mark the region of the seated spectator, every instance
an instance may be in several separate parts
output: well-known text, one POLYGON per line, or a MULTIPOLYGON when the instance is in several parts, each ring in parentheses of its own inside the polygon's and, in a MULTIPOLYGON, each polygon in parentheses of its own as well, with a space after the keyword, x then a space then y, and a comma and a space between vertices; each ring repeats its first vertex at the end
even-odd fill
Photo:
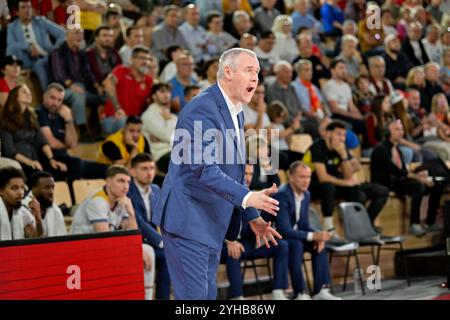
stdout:
POLYGON ((214 57, 218 57, 225 51, 230 48, 235 46, 239 41, 230 34, 223 30, 223 18, 218 12, 214 12, 209 13, 207 17, 206 22, 208 33, 206 41, 211 47, 211 53, 214 57))
POLYGON ((342 34, 342 24, 344 21, 344 16, 342 11, 337 4, 337 0, 326 0, 324 4, 321 7, 320 11, 324 32, 325 35, 333 37, 338 36, 342 34))
POLYGON ((435 23, 439 24, 441 21, 444 13, 443 12, 441 9, 442 0, 431 0, 429 4, 425 9, 427 11, 434 21, 434 23, 435 23))
POLYGON ((210 52, 210 48, 207 41, 207 33, 205 29, 200 24, 200 15, 198 7, 194 4, 188 4, 184 9, 184 16, 185 22, 182 23, 179 29, 187 43, 188 48, 193 57, 196 64, 199 64, 211 58, 213 53, 214 52, 210 52))
POLYGON ((0 110, 5 104, 9 94, 9 92, 17 86, 17 81, 20 75, 22 63, 16 56, 12 55, 13 56, 6 56, 2 63, 1 69, 1 73, 3 77, 0 78, 0 110))
POLYGON ((103 131, 108 134, 113 133, 121 129, 124 125, 128 116, 140 116, 145 109, 149 102, 151 92, 153 83, 153 79, 149 74, 152 57, 148 48, 142 46, 138 46, 133 49, 131 62, 131 66, 120 65, 114 68, 104 81, 105 90, 107 94, 108 99, 104 109, 104 114, 101 123, 103 131))
POLYGON ((361 50, 365 59, 373 55, 381 55, 384 51, 383 47, 385 35, 383 28, 380 29, 374 26, 373 20, 373 16, 374 12, 379 12, 380 9, 376 3, 371 3, 366 10, 366 16, 364 19, 359 21, 358 28, 358 37, 360 40, 361 50))
POLYGON ((122 61, 117 51, 113 47, 113 31, 110 27, 102 26, 95 30, 94 35, 94 41, 93 45, 86 50, 87 55, 89 60, 90 67, 96 79, 97 83, 101 84, 108 74, 109 75, 116 66, 122 63, 122 61))
POLYGON ((385 52, 383 56, 385 63, 385 76, 392 82, 393 86, 400 89, 404 89, 407 75, 408 71, 413 66, 407 57, 401 50, 401 43, 397 36, 392 35, 388 35, 385 39, 384 43, 385 45, 385 52))
POLYGON ((426 37, 421 40, 426 53, 430 60, 439 64, 442 65, 442 60, 443 48, 442 44, 440 40, 441 36, 441 29, 439 25, 434 24, 427 27, 427 32, 426 37))
POLYGON ((346 5, 344 11, 345 18, 348 19, 355 21, 363 20, 365 17, 366 5, 366 1, 364 0, 349 0, 351 1, 346 1, 346 5))
POLYGON ((389 96, 394 94, 394 89, 392 84, 390 80, 385 77, 386 67, 385 62, 382 56, 371 56, 368 60, 370 81, 369 88, 370 92, 375 96, 376 95, 383 94, 389 96))
POLYGON ((184 89, 189 85, 197 84, 197 80, 194 77, 194 64, 192 56, 187 52, 179 55, 177 60, 175 61, 177 69, 176 76, 168 82, 172 85, 172 109, 177 112, 183 108, 186 103, 184 96, 184 89))
POLYGON ((448 97, 450 94, 450 49, 447 49, 443 54, 443 63, 441 67, 440 81, 441 81, 443 89, 446 93, 448 97))
POLYGON ((248 187, 252 190, 260 190, 270 188, 273 184, 280 185, 280 178, 276 173, 277 169, 273 165, 269 156, 269 146, 266 137, 262 134, 251 135, 246 141, 246 144, 248 163, 254 165, 254 170, 253 177, 248 187))
POLYGON ((386 37, 390 35, 397 36, 398 33, 397 33, 395 20, 391 11, 386 9, 382 9, 381 14, 381 25, 383 30, 386 37))
POLYGON ((409 89, 415 89, 419 91, 422 98, 423 92, 424 87, 425 89, 425 77, 424 68, 421 66, 417 66, 412 68, 408 71, 408 73, 406 79, 406 88, 409 89))
POLYGON ((175 45, 168 48, 167 48, 166 52, 166 56, 167 62, 164 66, 160 75, 159 78, 161 82, 167 82, 171 80, 172 78, 176 76, 177 71, 175 62, 178 58, 178 56, 187 51, 178 46, 179 45, 175 45))
POLYGON ((29 177, 35 171, 39 171, 43 170, 48 171, 58 180, 65 180, 66 176, 69 180, 73 180, 74 172, 68 171, 65 164, 55 159, 51 148, 47 141, 40 130, 36 115, 34 110, 31 106, 32 100, 30 89, 25 85, 19 85, 11 91, 0 116, 1 128, 2 154, 7 157, 16 160, 21 164, 26 176, 29 177))
POLYGON ((426 113, 426 110, 422 107, 421 102, 421 98, 420 94, 418 90, 413 88, 407 90, 406 94, 408 102, 408 107, 407 111, 412 122, 414 128, 412 134, 412 136, 416 141, 418 137, 423 136, 424 132, 423 132, 429 125, 429 118, 426 113))
POLYGON ((201 88, 199 85, 193 84, 194 85, 189 85, 184 88, 184 96, 185 102, 186 104, 190 102, 194 97, 201 93, 201 88))
POLYGON ((14 55, 23 62, 24 69, 32 69, 36 74, 40 82, 41 88, 45 89, 48 85, 50 76, 49 71, 49 56, 55 48, 59 47, 64 41, 64 30, 53 22, 44 17, 34 17, 30 0, 20 0, 16 2, 17 6, 18 19, 15 20, 8 25, 7 34, 7 42, 6 55, 14 55), (53 43, 50 39, 54 39, 53 43))
POLYGON ((222 5, 222 0, 196 0, 195 2, 199 9, 200 13, 201 21, 202 25, 206 25, 207 26, 209 25, 208 20, 208 18, 212 12, 214 12, 221 17, 223 16, 222 5))
POLYGON ((311 82, 313 73, 312 69, 313 67, 311 61, 305 59, 301 59, 294 65, 297 73, 297 78, 292 83, 293 87, 294 87, 302 109, 303 115, 302 122, 305 132, 310 133, 314 140, 318 135, 317 129, 318 127, 318 123, 326 116, 331 116, 331 113, 318 87, 317 87, 311 82))
POLYGON ((297 45, 299 49, 299 55, 295 60, 294 58, 294 63, 301 59, 306 59, 311 61, 313 65, 313 74, 312 83, 318 87, 321 87, 320 81, 324 81, 322 79, 330 79, 330 74, 329 70, 325 67, 321 61, 317 56, 313 54, 313 49, 312 51, 313 45, 311 35, 307 33, 301 33, 297 38, 297 45))
POLYGON ((294 4, 294 10, 291 15, 292 21, 292 32, 295 37, 299 32, 300 28, 305 27, 312 31, 311 32, 315 42, 317 42, 320 40, 319 35, 323 31, 323 27, 320 21, 317 20, 310 12, 310 0, 297 0, 294 4))
POLYGON ((254 34, 256 33, 254 29, 253 28, 253 24, 250 17, 248 13, 242 10, 237 10, 239 11, 234 11, 232 14, 232 27, 233 28, 229 29, 225 27, 225 30, 229 31, 231 35, 237 39, 239 39, 246 33, 250 33, 254 34))
POLYGON ((217 73, 219 66, 219 59, 215 58, 206 61, 203 63, 201 72, 201 76, 203 80, 200 81, 198 85, 200 86, 202 91, 206 90, 209 87, 213 85, 217 82, 217 73))
POLYGON ((407 32, 407 36, 402 43, 402 47, 401 51, 405 54, 413 65, 414 66, 418 66, 423 65, 430 61, 428 56, 425 50, 424 44, 420 41, 422 36, 422 30, 423 30, 422 26, 419 22, 415 21, 408 24, 407 32))
POLYGON ((23 172, 19 169, 11 167, 7 167, 0 169, 0 241, 9 240, 18 240, 37 236, 37 231, 33 224, 34 218, 30 211, 37 215, 38 207, 35 200, 32 204, 30 210, 21 210, 22 202, 25 191, 25 177, 23 172))
POLYGON ((149 141, 152 152, 153 158, 157 163, 158 169, 160 172, 167 173, 172 145, 173 137, 178 118, 175 114, 171 113, 170 109, 171 93, 171 85, 167 83, 158 83, 154 85, 152 94, 153 102, 142 115, 142 131, 149 141))
MULTIPOLYGON (((344 36, 349 35, 356 37, 358 36, 358 27, 355 21, 351 20, 345 20, 343 24, 343 35, 337 38, 335 44, 333 54, 332 56, 335 57, 340 54, 342 47, 342 40, 344 36)), ((362 52, 361 51, 359 44, 359 40, 358 42, 358 52, 362 52)))
MULTIPOLYGON (((253 260, 263 258, 273 258, 273 264, 274 270, 272 288, 272 300, 288 300, 283 291, 288 285, 288 248, 287 243, 283 240, 278 240, 278 245, 268 248, 264 246, 256 246, 255 236, 249 224, 243 220, 241 229, 236 240, 232 241, 226 240, 222 248, 222 261, 225 260, 227 275, 230 283, 229 294, 230 299, 235 300, 243 300, 243 279, 241 275, 241 261, 248 260, 253 260)), ((245 167, 245 175, 246 183, 249 187, 254 173, 253 165, 247 164, 245 167)))
POLYGON ((131 159, 138 154, 143 152, 150 153, 150 147, 142 132, 142 122, 140 118, 136 116, 129 116, 126 120, 124 128, 112 134, 106 138, 104 142, 100 144, 98 154, 97 161, 101 163, 109 165, 114 164, 119 164, 130 168, 131 159))
POLYGON ((332 60, 331 67, 332 79, 326 82, 322 90, 331 110, 333 118, 342 120, 350 124, 354 132, 358 134, 363 134, 365 130, 364 126, 364 122, 361 114, 357 107, 353 103, 351 87, 345 81, 347 74, 346 64, 341 60, 332 60))
POLYGON ((444 92, 442 88, 439 83, 440 69, 440 65, 434 62, 429 62, 424 66, 425 80, 425 87, 421 91, 421 100, 422 104, 429 113, 431 109, 431 103, 432 99, 435 94, 444 92))
POLYGON ((152 53, 159 59, 157 60, 162 61, 166 58, 164 54, 166 49, 174 45, 178 45, 185 49, 190 48, 178 25, 180 18, 180 8, 175 5, 169 5, 164 8, 164 21, 159 24, 153 29, 151 45, 152 53))
POLYGON ((353 91, 353 100, 354 104, 359 110, 363 116, 367 115, 371 111, 372 107, 372 101, 374 97, 372 93, 370 92, 369 87, 370 82, 367 76, 362 75, 355 79, 355 89, 351 91, 353 91))
POLYGON ((311 298, 305 291, 305 282, 303 277, 302 268, 305 252, 311 253, 312 259, 314 279, 313 300, 343 300, 331 294, 330 290, 331 280, 327 257, 327 251, 324 244, 330 239, 331 235, 330 231, 317 231, 310 227, 308 216, 309 207, 311 200, 311 196, 308 190, 311 179, 311 169, 305 164, 299 161, 295 161, 289 168, 289 183, 281 187, 278 193, 272 196, 279 201, 279 210, 276 219, 276 223, 277 229, 289 245, 289 269, 291 276, 295 300, 311 300, 311 298))
POLYGON ((255 9, 253 17, 255 32, 259 35, 267 31, 271 30, 274 23, 276 16, 280 15, 280 11, 275 7, 276 0, 261 0, 261 5, 255 9))
POLYGON ((55 81, 64 85, 66 89, 65 101, 71 108, 74 115, 74 121, 82 135, 80 139, 84 141, 88 140, 87 134, 88 132, 86 114, 86 105, 91 106, 95 114, 98 106, 104 102, 103 93, 103 88, 96 79, 89 65, 89 60, 85 50, 81 49, 81 44, 83 40, 83 29, 68 29, 66 36, 66 41, 58 48, 51 53, 51 60, 52 70, 55 81))
POLYGON ((27 196, 23 200, 21 205, 26 207, 19 210, 27 210, 33 202, 40 210, 36 210, 37 214, 33 216, 35 228, 39 232, 41 237, 45 237, 62 236, 67 234, 66 228, 62 211, 54 202, 55 182, 53 177, 50 173, 43 171, 37 171, 31 175, 27 182, 28 189, 30 190, 27 196))
POLYGON ((275 19, 272 29, 275 35, 275 44, 273 50, 276 53, 274 54, 280 58, 278 59, 289 61, 291 64, 293 61, 299 54, 295 39, 292 35, 292 18, 287 15, 278 15, 275 19))
MULTIPOLYGON (((278 130, 278 142, 279 165, 280 169, 287 170, 291 163, 302 158, 303 154, 290 150, 290 146, 291 136, 299 130, 301 126, 300 121, 300 115, 298 115, 292 119, 290 126, 286 128, 283 123, 285 123, 288 116, 288 112, 286 107, 282 102, 275 100, 270 103, 268 109, 268 115, 270 119, 271 123, 270 128, 278 130)), ((273 131, 271 131, 272 138, 273 140, 273 131)))
MULTIPOLYGON (((132 201, 127 196, 130 185, 130 176, 128 170, 124 167, 120 165, 112 165, 107 170, 105 186, 88 196, 79 206, 74 213, 70 234, 86 234, 119 230, 138 229, 135 212, 132 201)), ((147 301, 153 299, 153 287, 155 275, 155 253, 152 247, 144 243, 142 247, 143 260, 144 264, 144 279, 145 297, 147 301)))
POLYGON ((269 30, 264 32, 260 34, 260 38, 259 39, 258 44, 254 50, 257 56, 260 66, 261 71, 259 72, 264 79, 268 76, 273 75, 273 66, 280 60, 276 53, 274 49, 275 41, 275 36, 273 32, 269 30))
POLYGON ((374 97, 371 110, 365 120, 366 122, 366 134, 362 136, 364 137, 363 144, 363 154, 366 156, 370 156, 371 152, 372 152, 374 147, 380 143, 383 139, 386 128, 387 123, 395 119, 391 108, 390 97, 386 95, 381 94, 374 97))
POLYGON ((332 216, 335 205, 336 198, 343 198, 347 201, 365 203, 365 196, 361 190, 359 181, 353 177, 353 170, 350 161, 352 157, 345 144, 346 138, 346 125, 337 121, 332 121, 326 128, 326 137, 316 140, 304 155, 303 160, 311 169, 313 173, 310 190, 313 199, 320 199, 322 212, 324 217, 323 222, 323 229, 326 230, 333 228, 333 218, 332 216))
POLYGON ((358 45, 358 40, 355 36, 349 35, 343 35, 341 42, 341 53, 335 58, 338 59, 343 60, 346 65, 348 73, 347 77, 347 81, 349 84, 353 84, 355 80, 361 73, 365 71, 365 66, 362 57, 357 49, 358 45))
POLYGON ((427 179, 425 176, 414 173, 408 171, 402 159, 401 150, 397 147, 404 135, 403 127, 401 121, 397 120, 392 122, 388 125, 388 135, 384 141, 375 148, 371 156, 371 162, 370 166, 372 182, 379 183, 387 187, 392 191, 399 195, 411 195, 411 216, 409 233, 416 236, 421 236, 425 234, 427 230, 435 230, 440 227, 436 223, 436 217, 442 193, 442 186, 439 184, 427 179), (420 210, 422 199, 425 193, 429 193, 428 211, 425 230, 420 223, 420 210))
POLYGON ((243 110, 245 122, 244 129, 246 131, 250 129, 254 129, 254 133, 258 134, 258 130, 268 128, 270 125, 270 120, 266 112, 267 106, 265 99, 265 88, 263 83, 259 82, 256 88, 251 100, 248 105, 243 105, 243 110))
POLYGON ((283 60, 281 60, 275 64, 274 68, 274 72, 276 77, 276 81, 271 84, 267 85, 266 92, 266 98, 269 103, 275 100, 281 101, 286 107, 288 109, 289 115, 288 121, 293 118, 297 116, 301 111, 301 107, 294 87, 291 83, 292 79, 293 71, 292 65, 288 62, 283 60))
POLYGON ((256 47, 258 40, 256 36, 250 33, 244 33, 240 39, 239 42, 239 47, 253 51, 256 47))
POLYGON ((151 221, 151 217, 152 213, 155 209, 160 193, 160 187, 153 183, 156 171, 155 163, 151 155, 146 153, 140 153, 132 159, 130 172, 132 179, 128 193, 134 209, 138 227, 143 236, 143 242, 152 247, 155 253, 156 272, 156 299, 160 299, 169 300, 170 296, 170 280, 164 252, 164 247, 161 235, 158 229, 151 221))
POLYGON ((105 26, 109 27, 113 33, 113 45, 114 49, 119 50, 124 44, 127 29, 125 24, 122 19, 122 9, 119 4, 113 3, 108 4, 108 9, 105 15, 105 26))
POLYGON ((104 179, 107 166, 102 164, 72 156, 68 152, 68 150, 76 147, 78 143, 78 137, 70 108, 63 104, 65 92, 63 86, 57 83, 51 83, 45 92, 43 98, 43 103, 36 111, 39 124, 42 134, 50 146, 55 159, 65 164, 70 170, 73 179, 104 179))
POLYGON ((119 53, 123 64, 127 66, 131 65, 131 61, 133 49, 138 46, 144 46, 144 34, 142 28, 136 26, 132 26, 126 29, 126 33, 125 44, 120 48, 119 53))

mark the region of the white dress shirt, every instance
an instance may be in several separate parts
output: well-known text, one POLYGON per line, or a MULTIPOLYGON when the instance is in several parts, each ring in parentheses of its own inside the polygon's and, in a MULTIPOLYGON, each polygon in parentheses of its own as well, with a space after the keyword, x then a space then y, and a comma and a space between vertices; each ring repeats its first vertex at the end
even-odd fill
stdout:
MULTIPOLYGON (((298 194, 294 192, 295 202, 295 224, 293 228, 294 230, 298 230, 298 223, 300 219, 301 210, 301 206, 304 199, 304 194, 298 195, 298 194)), ((307 237, 307 241, 313 241, 314 232, 308 232, 307 237)))
POLYGON ((144 202, 145 207, 146 209, 147 217, 148 221, 151 221, 151 212, 150 195, 152 191, 151 187, 149 186, 148 185, 146 189, 144 188, 142 188, 140 184, 134 181, 135 185, 137 188, 144 202))

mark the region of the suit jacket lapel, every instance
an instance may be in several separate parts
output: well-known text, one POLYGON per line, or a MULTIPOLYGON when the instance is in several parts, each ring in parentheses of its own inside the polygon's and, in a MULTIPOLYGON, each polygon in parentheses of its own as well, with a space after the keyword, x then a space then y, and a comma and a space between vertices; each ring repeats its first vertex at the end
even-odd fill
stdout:
MULTIPOLYGON (((293 226, 294 225, 298 222, 296 219, 296 208, 295 197, 292 189, 290 185, 288 184, 287 183, 287 187, 289 191, 289 198, 290 196, 289 203, 291 203, 293 206, 293 210, 292 210, 289 212, 291 220, 291 221, 295 221, 294 222, 293 226)), ((300 211, 301 213, 301 209, 300 207, 300 211)))

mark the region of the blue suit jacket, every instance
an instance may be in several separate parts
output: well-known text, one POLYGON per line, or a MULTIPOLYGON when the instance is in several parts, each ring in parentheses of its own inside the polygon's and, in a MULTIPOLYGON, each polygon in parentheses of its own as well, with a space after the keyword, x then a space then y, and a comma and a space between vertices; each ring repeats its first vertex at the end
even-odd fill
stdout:
POLYGON ((295 197, 292 189, 289 184, 285 184, 280 189, 278 193, 272 197, 279 201, 279 209, 276 221, 277 229, 286 240, 293 239, 302 240, 306 241, 308 232, 312 232, 317 231, 311 228, 309 224, 308 211, 311 200, 310 192, 308 191, 304 193, 304 198, 301 205, 300 212, 300 217, 299 221, 296 221, 295 208, 295 197), (296 223, 298 225, 297 230, 293 229, 296 223))
MULTIPOLYGON (((141 195, 134 182, 131 182, 129 191, 128 196, 131 200, 134 208, 137 222, 139 228, 143 236, 144 242, 154 247, 159 248, 159 244, 161 243, 162 239, 161 235, 157 231, 156 226, 147 219, 147 213, 144 202, 141 195)), ((152 191, 150 195, 150 199, 151 211, 152 215, 154 214, 156 205, 160 192, 160 188, 155 184, 151 184, 152 191)))
MULTIPOLYGON (((32 17, 32 25, 35 35, 37 43, 49 54, 63 43, 65 39, 65 30, 53 22, 43 17, 32 17), (54 43, 51 42, 50 36, 54 39, 54 43)), ((29 49, 29 45, 26 39, 19 19, 16 19, 8 25, 7 32, 7 43, 6 54, 10 55, 14 54, 20 57, 23 56, 19 53, 28 53, 29 49)))
MULTIPOLYGON (((212 248, 220 248, 226 235, 228 239, 234 240, 238 233, 242 214, 247 222, 260 216, 255 208, 246 210, 244 214, 241 206, 243 199, 250 190, 245 185, 245 149, 243 141, 239 145, 229 139, 224 139, 224 143, 218 143, 213 146, 211 140, 218 141, 218 137, 209 129, 216 129, 221 136, 226 138, 226 130, 234 130, 232 118, 224 98, 217 84, 200 94, 184 107, 179 116, 176 130, 183 130, 184 134, 180 138, 180 131, 176 131, 169 170, 164 182, 159 200, 151 221, 162 227, 166 231, 177 236, 201 243, 212 248), (217 162, 198 159, 204 154, 211 154, 225 159, 233 154, 234 164, 222 164, 217 162), (177 161, 175 156, 182 156, 185 160, 189 159, 194 164, 188 164, 184 161, 177 161), (212 133, 215 138, 200 139, 206 133, 212 133), (194 120, 197 124, 194 136, 194 120), (197 128, 200 123, 202 128, 197 128), (235 162, 240 158, 240 163, 235 162)), ((243 129, 243 118, 242 113, 239 122, 243 129)), ((242 130, 240 137, 244 137, 242 130)))

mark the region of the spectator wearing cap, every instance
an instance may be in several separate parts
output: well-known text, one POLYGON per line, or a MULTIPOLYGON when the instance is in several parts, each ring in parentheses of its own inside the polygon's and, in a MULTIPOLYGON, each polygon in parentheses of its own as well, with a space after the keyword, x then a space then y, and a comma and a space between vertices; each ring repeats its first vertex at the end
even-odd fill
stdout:
POLYGON ((158 169, 162 172, 167 172, 174 133, 178 117, 175 114, 171 113, 170 107, 171 99, 171 85, 168 83, 164 83, 160 82, 155 84, 152 89, 152 94, 153 102, 142 115, 141 119, 143 123, 142 130, 150 144, 150 145, 154 159, 157 163, 158 169), (159 160, 162 158, 164 158, 160 164, 159 160))
POLYGON ((120 48, 119 53, 120 56, 124 65, 129 66, 131 63, 132 49, 137 46, 142 46, 144 43, 144 35, 143 31, 140 27, 134 26, 130 26, 132 27, 127 28, 126 33, 125 44, 120 48))
POLYGON ((115 0, 113 3, 108 1, 109 3, 108 7, 110 9, 114 7, 119 7, 120 9, 120 16, 122 16, 122 14, 126 17, 134 21, 138 20, 142 15, 142 12, 147 12, 149 11, 144 8, 140 8, 140 2, 136 0, 136 5, 133 0, 133 2, 129 0, 115 0))
POLYGON ((206 23, 208 31, 207 41, 213 49, 212 55, 219 57, 223 52, 232 47, 236 45, 239 41, 230 34, 223 30, 223 17, 217 12, 211 12, 206 19, 206 23))
POLYGON ((183 108, 187 102, 186 103, 184 92, 185 88, 190 85, 197 84, 197 80, 194 76, 194 65, 193 58, 188 52, 184 52, 177 57, 179 58, 175 61, 177 70, 176 76, 169 81, 172 86, 172 110, 177 112, 183 108))
POLYGON ((414 66, 418 66, 423 65, 430 61, 423 44, 420 40, 421 40, 423 27, 419 22, 415 21, 408 24, 407 31, 407 36, 402 44, 402 51, 408 58, 414 66))
POLYGON ((18 18, 8 25, 7 34, 7 40, 6 55, 14 55, 23 62, 23 67, 27 69, 32 69, 36 74, 39 80, 41 87, 45 89, 49 82, 49 62, 48 58, 52 51, 63 43, 65 39, 64 34, 64 30, 59 26, 44 17, 34 17, 30 0, 18 0, 17 5, 18 18), (54 38, 54 42, 50 41, 54 38))
POLYGON ((105 25, 109 27, 113 30, 113 35, 114 47, 118 50, 124 45, 124 41, 126 37, 126 29, 127 29, 125 24, 122 20, 122 10, 120 6, 114 3, 110 3, 108 6, 108 9, 105 16, 105 25))
POLYGON ((256 54, 259 61, 262 76, 266 77, 273 74, 272 70, 274 65, 280 59, 274 49, 275 41, 275 36, 273 32, 269 30, 270 31, 264 31, 260 36, 258 44, 254 50, 256 54))
POLYGON ((101 26, 95 30, 94 35, 94 41, 93 45, 89 47, 86 51, 91 69, 98 83, 102 83, 102 82, 111 71, 118 65, 122 63, 122 61, 117 51, 113 47, 113 41, 114 33, 113 29, 107 26, 101 26))
POLYGON ((274 33, 275 37, 275 44, 273 50, 278 57, 283 60, 286 60, 292 63, 292 62, 298 55, 298 48, 295 39, 292 35, 292 18, 287 15, 278 15, 275 19, 272 29, 274 33))
POLYGON ((152 46, 151 48, 153 53, 157 57, 159 61, 163 61, 165 58, 165 50, 171 46, 175 45, 179 45, 185 49, 190 48, 178 25, 180 20, 180 8, 175 5, 169 5, 164 8, 164 21, 155 27, 152 32, 152 46))
POLYGON ((385 76, 392 82, 394 87, 401 89, 405 87, 405 83, 408 71, 412 66, 412 64, 407 57, 401 50, 401 45, 400 41, 397 36, 393 35, 388 35, 385 39, 385 52, 383 55, 385 62, 385 70, 386 68, 385 76))
POLYGON ((198 7, 193 4, 189 4, 183 9, 184 11, 185 22, 183 22, 179 28, 187 43, 188 48, 193 57, 196 64, 198 64, 209 59, 214 50, 209 44, 207 40, 208 36, 206 30, 199 24, 200 20, 200 16, 198 7))
POLYGON ((6 56, 2 64, 1 70, 2 76, 0 79, 0 110, 5 104, 9 94, 9 92, 17 86, 17 80, 20 74, 22 63, 14 54, 10 56, 6 56))
POLYGON ((108 134, 114 133, 124 126, 127 116, 140 116, 148 104, 152 86, 153 80, 149 74, 152 57, 150 51, 147 47, 137 46, 132 50, 131 62, 131 66, 122 65, 118 65, 106 78, 103 83, 108 97, 102 117, 101 123, 103 131, 108 134))
POLYGON ((275 7, 276 0, 261 0, 261 5, 254 10, 253 22, 254 20, 254 27, 257 34, 262 34, 263 32, 271 30, 276 17, 280 15, 280 11, 275 7))

